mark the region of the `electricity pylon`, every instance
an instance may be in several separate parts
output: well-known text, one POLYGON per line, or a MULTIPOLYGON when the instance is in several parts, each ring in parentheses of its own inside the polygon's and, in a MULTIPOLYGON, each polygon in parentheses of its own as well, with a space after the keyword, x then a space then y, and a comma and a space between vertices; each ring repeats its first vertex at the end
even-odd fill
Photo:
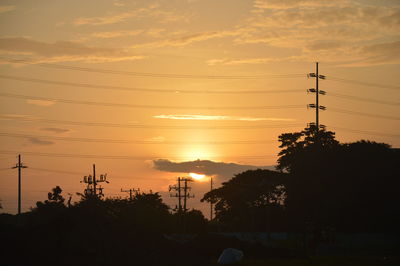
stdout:
POLYGON ((324 125, 320 125, 319 120, 319 110, 326 110, 326 107, 319 104, 319 95, 324 95, 327 93, 324 91, 319 89, 319 79, 325 80, 326 76, 322 75, 319 74, 318 64, 320 63, 316 62, 316 72, 314 73, 310 73, 306 76, 309 78, 314 78, 316 79, 316 83, 315 88, 311 88, 306 91, 309 93, 315 93, 316 97, 315 98, 315 103, 309 104, 306 106, 309 108, 315 109, 316 113, 315 123, 309 123, 309 127, 315 125, 316 129, 317 133, 318 132, 320 128, 324 128, 325 126, 324 125))

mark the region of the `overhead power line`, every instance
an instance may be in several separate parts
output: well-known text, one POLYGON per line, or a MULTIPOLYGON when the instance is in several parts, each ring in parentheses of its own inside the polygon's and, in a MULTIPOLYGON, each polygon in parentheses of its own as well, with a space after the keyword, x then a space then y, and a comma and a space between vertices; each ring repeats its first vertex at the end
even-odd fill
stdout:
POLYGON ((163 78, 188 79, 231 79, 235 80, 242 79, 256 79, 279 78, 293 78, 302 77, 305 75, 301 73, 293 74, 273 74, 251 75, 210 75, 188 74, 161 73, 143 72, 128 71, 105 69, 93 68, 73 66, 49 63, 36 63, 30 60, 16 59, 4 58, 4 57, 0 59, 10 63, 18 64, 22 64, 33 65, 47 68, 88 72, 107 74, 125 75, 132 76, 142 77, 163 78))
POLYGON ((135 140, 113 139, 105 139, 87 138, 69 137, 51 136, 37 135, 14 133, 0 132, 0 136, 6 137, 25 138, 30 139, 28 138, 46 139, 67 141, 84 142, 109 143, 118 143, 125 144, 129 143, 134 144, 153 144, 164 145, 162 144, 171 145, 193 144, 197 145, 201 144, 202 145, 216 145, 239 144, 248 144, 246 145, 255 144, 267 144, 276 142, 278 140, 244 140, 222 141, 163 141, 141 140, 135 140))
POLYGON ((371 131, 361 130, 355 129, 351 129, 340 127, 332 126, 334 127, 328 127, 330 128, 335 130, 335 129, 347 132, 355 133, 360 134, 374 135, 379 136, 391 137, 396 138, 400 138, 400 134, 390 134, 381 132, 371 131))
POLYGON ((391 85, 378 83, 374 83, 362 81, 347 79, 336 77, 329 76, 329 79, 326 80, 329 80, 339 82, 348 83, 352 84, 361 85, 365 86, 382 88, 394 90, 400 90, 400 86, 391 85))
POLYGON ((6 97, 20 99, 24 99, 45 101, 49 101, 62 103, 69 104, 92 105, 93 106, 114 107, 131 108, 154 109, 175 109, 194 110, 198 110, 202 109, 207 110, 249 110, 272 109, 279 109, 300 108, 304 105, 287 105, 265 106, 230 106, 222 107, 200 106, 175 106, 153 105, 144 105, 121 103, 100 102, 88 101, 75 100, 56 98, 45 97, 22 95, 18 94, 6 93, 0 93, 0 97, 6 97))
POLYGON ((332 92, 329 92, 328 96, 332 96, 334 97, 346 99, 351 100, 361 101, 375 103, 379 104, 392 105, 397 106, 395 105, 400 105, 400 102, 391 101, 381 100, 375 99, 349 95, 332 92))
POLYGON ((30 82, 43 84, 54 85, 58 85, 72 87, 76 87, 96 89, 111 90, 117 90, 133 92, 143 92, 166 93, 173 93, 196 94, 259 94, 282 93, 289 93, 300 92, 302 91, 294 89, 288 90, 283 90, 279 89, 271 90, 195 90, 183 89, 185 90, 177 89, 162 89, 142 88, 132 87, 114 86, 94 84, 82 83, 68 82, 62 81, 46 80, 34 78, 5 75, 0 74, 0 78, 18 81, 26 82, 30 82))
POLYGON ((301 127, 305 125, 302 123, 280 124, 264 125, 242 126, 173 126, 151 125, 129 124, 98 122, 69 121, 65 120, 57 120, 37 118, 21 117, 11 117, 4 115, 0 115, 0 119, 7 120, 29 122, 37 122, 53 124, 57 124, 77 126, 84 126, 107 127, 125 128, 144 129, 177 129, 181 130, 192 129, 213 130, 217 130, 230 129, 230 130, 237 129, 252 129, 275 128, 301 127))
POLYGON ((377 118, 393 120, 400 120, 400 117, 389 116, 377 114, 367 113, 355 111, 348 110, 336 108, 330 108, 329 110, 333 112, 346 114, 353 115, 370 117, 377 118))
MULTIPOLYGON (((83 172, 77 172, 61 170, 51 169, 41 168, 31 167, 28 169, 43 172, 57 173, 62 174, 74 175, 78 175, 80 176, 86 174, 83 172)), ((161 180, 166 181, 169 179, 163 178, 155 178, 137 177, 129 177, 129 179, 134 179, 134 180, 138 179, 153 180, 161 180)), ((117 176, 117 177, 113 175, 113 177, 120 178, 122 177, 117 176)))
MULTIPOLYGON (((183 157, 179 157, 169 156, 165 157, 159 156, 135 156, 113 155, 107 155, 85 154, 81 154, 59 153, 53 153, 33 152, 25 151, 21 153, 27 156, 36 156, 69 158, 77 158, 100 159, 105 159, 128 160, 149 160, 162 158, 166 158, 175 160, 182 159, 186 159, 183 157)), ((274 157, 277 155, 256 155, 254 156, 238 156, 230 157, 228 158, 245 159, 261 159, 270 157, 274 157)), ((0 150, 0 154, 7 154, 14 155, 18 153, 18 151, 0 150)), ((214 156, 207 156, 206 160, 207 159, 212 159, 217 157, 214 156)))
POLYGON ((82 175, 85 173, 83 172, 77 172, 61 170, 50 169, 40 168, 31 167, 28 169, 32 170, 46 172, 56 173, 65 174, 78 175, 82 175))

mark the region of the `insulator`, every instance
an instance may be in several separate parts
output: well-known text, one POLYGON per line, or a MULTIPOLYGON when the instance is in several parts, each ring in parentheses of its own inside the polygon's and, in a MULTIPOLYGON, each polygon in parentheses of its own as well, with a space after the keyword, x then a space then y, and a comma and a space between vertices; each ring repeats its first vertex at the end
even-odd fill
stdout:
POLYGON ((326 107, 324 106, 319 106, 319 109, 324 110, 326 110, 326 107))
POLYGON ((327 77, 324 75, 319 75, 318 77, 321 79, 325 79, 327 77))
POLYGON ((326 92, 322 90, 319 90, 319 94, 324 95, 326 95, 326 92))

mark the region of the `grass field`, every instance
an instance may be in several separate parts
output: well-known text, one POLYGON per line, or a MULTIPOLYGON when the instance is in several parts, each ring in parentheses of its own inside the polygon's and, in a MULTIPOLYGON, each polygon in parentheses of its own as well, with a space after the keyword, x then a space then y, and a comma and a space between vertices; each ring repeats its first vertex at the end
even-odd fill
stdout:
MULTIPOLYGON (((234 265, 259 266, 263 265, 268 266, 394 266, 400 265, 400 257, 394 258, 370 257, 314 257, 307 259, 274 259, 252 260, 247 260, 245 259, 239 263, 234 265)), ((212 263, 209 265, 219 265, 216 263, 212 263)))

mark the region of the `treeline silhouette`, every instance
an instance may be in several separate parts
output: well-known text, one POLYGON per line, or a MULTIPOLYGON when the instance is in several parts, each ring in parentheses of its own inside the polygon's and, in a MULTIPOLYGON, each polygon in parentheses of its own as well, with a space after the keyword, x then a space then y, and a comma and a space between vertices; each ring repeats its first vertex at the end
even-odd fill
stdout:
POLYGON ((361 140, 353 143, 339 143, 335 138, 335 133, 324 129, 317 131, 315 127, 310 127, 300 132, 280 134, 279 139, 281 143, 277 171, 262 170, 248 171, 238 174, 219 188, 205 194, 203 201, 215 203, 216 218, 226 230, 241 231, 300 232, 309 231, 332 230, 340 232, 399 232, 400 216, 399 206, 400 200, 398 196, 400 164, 400 149, 393 149, 387 144, 361 140))
POLYGON ((313 235, 315 244, 324 240, 320 232, 327 232, 325 240, 334 241, 335 233, 381 233, 398 234, 400 221, 398 189, 399 185, 400 151, 386 144, 367 141, 360 141, 352 143, 338 143, 333 132, 309 127, 300 132, 280 134, 279 139, 281 143, 277 171, 263 170, 250 170, 236 175, 220 187, 205 194, 202 201, 215 203, 215 217, 214 221, 207 221, 199 210, 173 211, 164 203, 158 193, 138 193, 131 199, 106 199, 95 196, 80 194, 80 201, 73 203, 64 199, 61 187, 54 187, 44 202, 37 202, 36 207, 20 215, 0 214, 0 232, 4 265, 206 265, 217 257, 224 248, 235 247, 244 250, 246 255, 290 257, 308 255, 302 251, 286 248, 263 247, 258 244, 244 242, 234 238, 223 236, 223 232, 288 232, 313 235))

